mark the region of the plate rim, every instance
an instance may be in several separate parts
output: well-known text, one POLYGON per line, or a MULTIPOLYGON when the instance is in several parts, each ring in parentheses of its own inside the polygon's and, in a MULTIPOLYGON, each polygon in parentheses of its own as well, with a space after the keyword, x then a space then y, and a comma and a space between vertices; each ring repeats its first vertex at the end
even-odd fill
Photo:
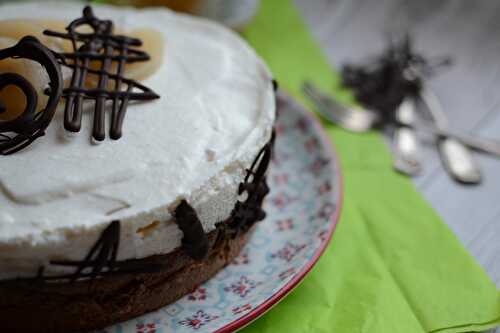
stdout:
POLYGON ((341 213, 343 209, 344 197, 344 189, 343 174, 341 168, 338 151, 333 142, 329 137, 319 119, 303 102, 280 89, 278 94, 278 98, 282 98, 291 99, 300 106, 299 112, 304 116, 309 119, 314 127, 315 133, 318 133, 324 147, 329 151, 329 155, 334 156, 333 160, 335 168, 335 172, 332 176, 334 183, 339 185, 332 195, 338 199, 337 209, 332 213, 331 220, 331 225, 326 236, 325 240, 315 252, 312 257, 292 279, 274 294, 256 307, 244 315, 216 330, 214 333, 230 333, 243 328, 264 314, 268 311, 299 285, 315 265, 323 254, 330 243, 337 226, 339 222, 341 213))

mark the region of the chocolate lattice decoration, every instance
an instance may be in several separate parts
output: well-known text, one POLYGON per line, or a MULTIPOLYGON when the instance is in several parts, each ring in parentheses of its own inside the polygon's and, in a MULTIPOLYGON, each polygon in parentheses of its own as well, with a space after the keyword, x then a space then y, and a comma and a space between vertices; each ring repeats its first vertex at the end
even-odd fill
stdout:
POLYGON ((70 23, 64 32, 45 30, 44 35, 62 38, 71 41, 73 49, 72 53, 59 53, 58 57, 62 65, 69 67, 73 70, 70 86, 63 91, 63 96, 66 100, 64 122, 65 129, 72 132, 79 132, 81 128, 83 100, 95 100, 93 128, 92 137, 100 142, 105 139, 105 105, 108 100, 112 101, 112 109, 110 129, 109 134, 111 139, 119 139, 122 135, 122 126, 129 101, 150 100, 160 97, 150 89, 134 80, 123 77, 125 64, 150 60, 149 54, 133 48, 142 46, 141 40, 120 35, 113 35, 113 22, 109 20, 101 20, 94 16, 91 6, 86 6, 83 11, 83 16, 70 23), (98 77, 97 87, 91 88, 85 87, 86 81, 90 74, 98 77), (84 33, 76 30, 82 26, 91 26, 93 33, 84 33), (99 69, 90 68, 91 63, 96 61, 101 65, 99 69), (116 71, 112 73, 113 64, 116 64, 116 71), (111 82, 113 89, 107 89, 111 82))
MULTIPOLYGON (((22 91, 26 99, 26 106, 22 113, 14 119, 6 121, 0 121, 0 154, 5 155, 12 154, 26 147, 38 138, 43 136, 55 113, 63 88, 63 81, 59 65, 51 51, 43 45, 34 37, 30 36, 26 36, 15 45, 5 49, 0 50, 0 61, 8 58, 25 59, 31 60, 40 64, 47 72, 49 79, 49 86, 47 91, 49 98, 45 107, 41 110, 37 109, 38 96, 36 90, 28 80, 22 76, 16 73, 6 73, 0 74, 0 91, 8 86, 16 86, 22 91)), ((0 114, 7 111, 5 105, 0 102, 0 114)))

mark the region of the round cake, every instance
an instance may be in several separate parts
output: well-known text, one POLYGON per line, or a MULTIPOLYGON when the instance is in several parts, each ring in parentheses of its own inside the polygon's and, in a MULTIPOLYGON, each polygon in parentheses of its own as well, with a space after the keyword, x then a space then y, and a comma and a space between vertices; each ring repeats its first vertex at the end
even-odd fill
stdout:
MULTIPOLYGON (((156 32, 150 44, 162 47, 156 69, 141 83, 126 79, 127 69, 120 75, 105 74, 109 79, 136 85, 126 91, 109 92, 111 85, 100 81, 96 89, 71 88, 76 71, 90 70, 92 61, 106 62, 103 55, 108 47, 118 47, 109 53, 110 62, 125 60, 123 43, 136 46, 134 39, 102 37, 102 30, 90 37, 105 39, 99 47, 79 48, 75 56, 54 52, 65 87, 50 124, 19 150, 0 157, 0 322, 3 330, 15 332, 82 332, 107 326, 158 308, 178 299, 212 276, 235 257, 248 239, 255 223, 265 217, 261 206, 268 189, 265 178, 272 150, 275 113, 275 85, 265 64, 237 34, 213 22, 157 8, 140 9, 97 6, 84 10, 78 3, 4 4, 0 9, 0 21, 21 22, 37 19, 62 21, 67 25, 84 15, 90 25, 112 22, 122 36, 134 30, 149 29, 156 32), (119 130, 109 125, 115 115, 111 110, 116 101, 128 103, 119 130), (69 113, 66 106, 80 95, 85 95, 78 126, 71 126, 76 114, 69 113), (96 53, 85 68, 76 66, 79 58, 90 52, 96 53), (97 122, 100 103, 104 127, 97 122), (143 95, 155 98, 148 101, 141 100, 143 95), (134 95, 135 88, 143 89, 134 95)), ((52 39, 72 34, 68 31, 46 32, 43 41, 49 49, 52 39)), ((53 84, 44 94, 57 94, 53 84)), ((102 76, 103 68, 93 71, 102 76)))

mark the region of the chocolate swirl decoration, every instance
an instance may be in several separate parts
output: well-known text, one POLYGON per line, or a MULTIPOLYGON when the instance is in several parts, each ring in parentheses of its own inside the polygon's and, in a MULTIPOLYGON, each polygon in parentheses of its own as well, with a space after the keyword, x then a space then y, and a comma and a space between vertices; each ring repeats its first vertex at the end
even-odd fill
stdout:
MULTIPOLYGON (((15 73, 6 73, 0 74, 0 91, 8 86, 16 86, 22 91, 26 98, 26 106, 23 112, 19 116, 14 119, 6 121, 0 121, 0 154, 5 155, 9 155, 21 150, 29 145, 38 138, 43 136, 55 113, 63 88, 63 81, 59 64, 51 51, 43 45, 34 37, 30 36, 26 36, 15 45, 6 49, 0 50, 0 61, 9 58, 15 58, 28 59, 39 63, 47 72, 49 79, 49 88, 45 91, 50 95, 44 110, 37 110, 38 96, 33 86, 27 79, 20 75, 15 73)), ((7 111, 4 103, 0 103, 0 114, 7 111)))
POLYGON ((110 138, 116 140, 122 136, 122 126, 129 101, 136 100, 146 101, 159 98, 159 96, 150 89, 134 80, 128 79, 123 76, 126 63, 145 61, 150 59, 149 55, 142 51, 131 48, 142 46, 141 40, 119 35, 113 35, 113 22, 109 20, 100 20, 94 14, 90 6, 86 6, 83 11, 83 16, 71 22, 66 29, 66 33, 44 30, 45 35, 71 40, 74 52, 58 54, 60 62, 73 70, 70 86, 63 91, 63 96, 66 100, 64 123, 65 129, 72 132, 79 132, 81 128, 83 99, 95 100, 93 128, 93 138, 99 142, 105 139, 105 106, 107 99, 112 101, 112 109, 110 131, 110 138), (98 83, 96 88, 86 88, 85 83, 89 74, 98 76, 98 83), (92 27, 93 33, 83 33, 76 30, 82 26, 92 27), (97 61, 101 64, 99 69, 90 68, 91 61, 97 61), (111 73, 112 63, 117 63, 116 73, 111 73), (113 90, 108 89, 109 81, 113 83, 113 90))

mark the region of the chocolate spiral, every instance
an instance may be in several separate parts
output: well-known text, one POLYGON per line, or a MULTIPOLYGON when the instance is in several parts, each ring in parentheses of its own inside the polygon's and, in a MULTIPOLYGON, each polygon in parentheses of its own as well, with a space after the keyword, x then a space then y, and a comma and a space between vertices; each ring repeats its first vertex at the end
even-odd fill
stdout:
MULTIPOLYGON (((27 59, 37 62, 46 70, 49 78, 49 88, 46 90, 49 95, 49 99, 44 109, 40 111, 36 109, 38 100, 38 96, 32 85, 27 79, 20 75, 15 73, 6 73, 0 74, 0 91, 9 86, 16 86, 22 91, 26 98, 26 106, 23 112, 19 116, 12 120, 6 121, 0 121, 0 154, 5 155, 14 153, 26 147, 39 137, 43 136, 54 115, 57 105, 62 93, 63 85, 63 81, 61 71, 58 63, 51 51, 42 44, 34 37, 30 36, 26 36, 15 45, 6 49, 0 50, 0 61, 8 58, 27 59)), ((4 102, 0 106, 0 114, 7 111, 4 102)))

